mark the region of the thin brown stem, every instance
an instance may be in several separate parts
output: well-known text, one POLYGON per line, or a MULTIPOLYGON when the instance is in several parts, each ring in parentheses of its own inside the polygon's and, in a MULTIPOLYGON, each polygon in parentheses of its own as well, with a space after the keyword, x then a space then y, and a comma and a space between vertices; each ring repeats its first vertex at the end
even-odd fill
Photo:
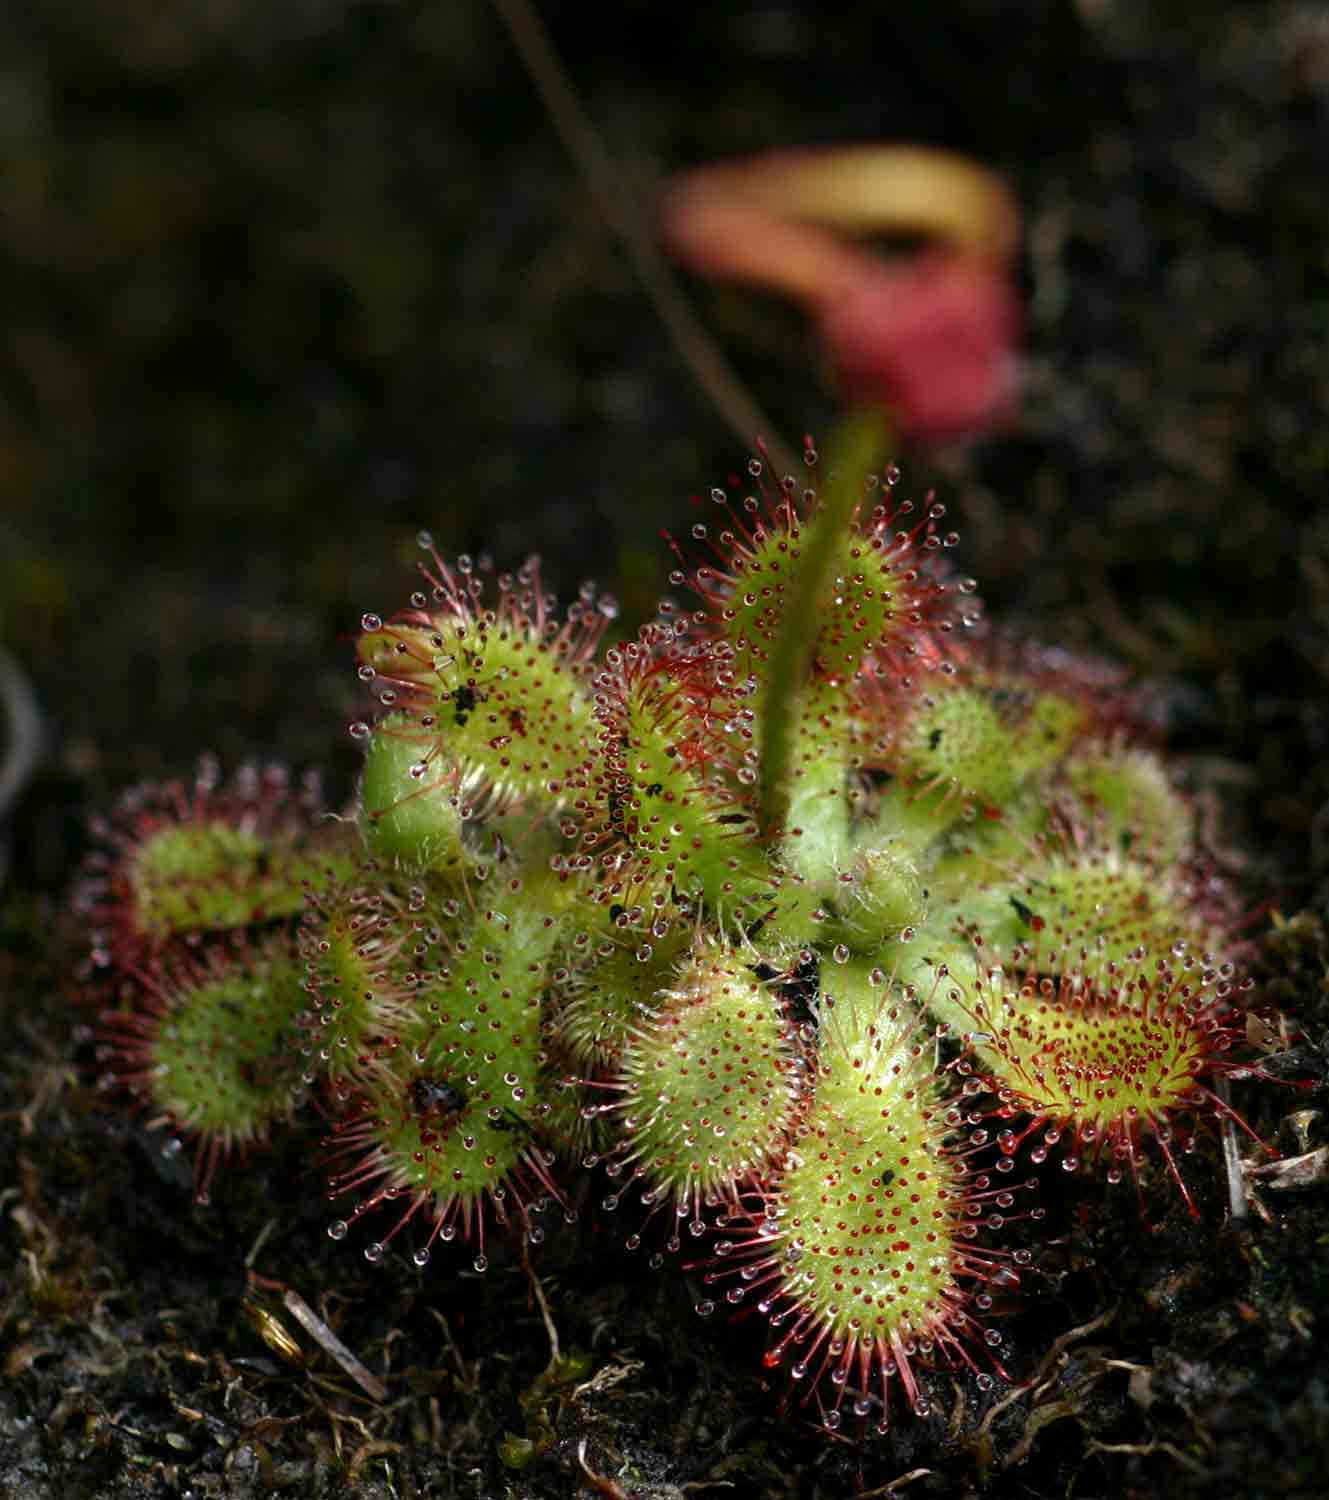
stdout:
POLYGON ((780 472, 797 472, 797 460, 692 308, 667 263, 633 193, 584 108, 531 0, 493 0, 494 6, 545 106, 554 130, 597 200, 603 217, 624 244, 642 286, 681 356, 708 400, 746 446, 761 437, 780 472))

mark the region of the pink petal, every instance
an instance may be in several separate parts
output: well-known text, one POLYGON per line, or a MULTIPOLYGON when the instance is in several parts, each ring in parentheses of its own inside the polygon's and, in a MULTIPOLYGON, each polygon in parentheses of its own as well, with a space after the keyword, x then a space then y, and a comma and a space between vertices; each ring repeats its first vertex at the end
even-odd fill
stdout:
POLYGON ((969 435, 1011 410, 1015 398, 1014 351, 1021 324, 1020 305, 1013 289, 998 267, 953 255, 930 255, 901 266, 882 265, 863 257, 853 277, 840 279, 837 289, 820 307, 821 336, 847 393, 856 401, 888 406, 904 436, 923 443, 940 444, 969 435))

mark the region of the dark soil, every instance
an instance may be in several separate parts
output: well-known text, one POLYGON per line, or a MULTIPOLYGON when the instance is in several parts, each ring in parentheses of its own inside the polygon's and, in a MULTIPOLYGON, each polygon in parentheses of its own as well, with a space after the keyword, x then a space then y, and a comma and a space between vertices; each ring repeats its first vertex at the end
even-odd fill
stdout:
MULTIPOLYGON (((565 591, 590 572, 619 589, 627 621, 649 612, 667 564, 656 530, 687 526, 690 500, 746 457, 691 386, 594 203, 565 160, 493 13, 478 0, 160 6, 145 0, 59 2, 7 10, 0 80, 0 263, 9 297, 0 382, 0 641, 34 677, 49 724, 46 758, 16 815, 0 918, 0 1498, 188 1497, 819 1496, 1321 1496, 1329 1458, 1329 1189, 1263 1190, 1248 1229, 1228 1229, 1217 1143, 1203 1142, 1184 1168, 1203 1215, 1193 1224, 1165 1180, 1150 1188, 1148 1225, 1128 1192, 1050 1179, 1036 1270, 1005 1314, 1010 1385, 938 1373, 932 1417, 863 1443, 822 1435, 762 1367, 757 1323, 697 1319, 688 1275, 630 1256, 590 1184, 578 1224, 551 1235, 535 1266, 562 1352, 558 1362, 527 1270, 502 1252, 484 1277, 443 1256, 425 1273, 333 1243, 304 1139, 227 1176, 204 1211, 158 1143, 96 1093, 72 977, 83 936, 63 913, 88 814, 133 778, 187 771, 200 750, 323 765, 335 796, 351 783, 349 637, 363 609, 393 609, 408 590, 415 529, 430 525, 443 551, 538 552, 565 591), (301 1328, 280 1288, 300 1296, 385 1387, 375 1400, 301 1328)), ((896 0, 892 5, 545 6, 555 39, 631 182, 643 190, 682 163, 775 145, 870 138, 922 140, 966 150, 1009 174, 1027 213, 1028 362, 1022 411, 1005 431, 962 453, 903 459, 907 484, 946 500, 993 615, 1049 642, 1116 655, 1146 680, 1230 873, 1247 894, 1256 991, 1303 1033, 1285 1083, 1239 1085, 1237 1103, 1262 1135, 1295 1153, 1292 1112, 1325 1109, 1320 1046, 1329 1031, 1329 515, 1322 501, 1329 474, 1329 23, 1318 6, 896 0)), ((836 402, 797 314, 744 291, 694 287, 699 306, 771 414, 790 434, 826 428, 836 402)), ((1329 1140, 1318 1116, 1300 1121, 1311 1149, 1329 1140)))

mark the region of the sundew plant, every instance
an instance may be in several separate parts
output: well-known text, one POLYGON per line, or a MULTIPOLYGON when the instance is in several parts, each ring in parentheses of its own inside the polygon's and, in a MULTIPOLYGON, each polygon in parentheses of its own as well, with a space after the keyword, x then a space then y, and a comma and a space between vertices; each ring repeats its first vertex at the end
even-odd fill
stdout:
POLYGON ((997 1304, 1017 1293, 1046 1220, 1038 1183, 1049 1171, 1095 1175, 1151 1213, 1171 1195, 1196 1216, 1194 1144, 1243 1127, 1227 1101, 1233 1076, 1252 1074, 1235 902, 1198 840, 1195 817, 1119 671, 1008 636, 984 619, 974 581, 956 572, 944 507, 880 464, 880 434, 850 422, 825 461, 808 444, 797 473, 761 453, 662 559, 669 587, 654 620, 623 640, 612 600, 589 586, 563 607, 532 558, 506 572, 486 559, 445 558, 421 532, 419 576, 399 609, 362 618, 354 665, 372 708, 349 726, 365 757, 352 808, 324 811, 315 783, 203 764, 193 783, 136 789, 104 820, 78 901, 90 928, 101 1078, 174 1142, 192 1143, 197 1200, 206 1202, 234 1164, 300 1118, 331 1206, 328 1233, 373 1261, 485 1270, 498 1236, 535 1248, 551 1223, 593 1202, 597 1231, 695 1277, 703 1316, 750 1309, 766 1322, 765 1358, 795 1401, 825 1427, 862 1435, 928 1409, 926 1371, 949 1366, 989 1387, 1004 1376, 997 1304))

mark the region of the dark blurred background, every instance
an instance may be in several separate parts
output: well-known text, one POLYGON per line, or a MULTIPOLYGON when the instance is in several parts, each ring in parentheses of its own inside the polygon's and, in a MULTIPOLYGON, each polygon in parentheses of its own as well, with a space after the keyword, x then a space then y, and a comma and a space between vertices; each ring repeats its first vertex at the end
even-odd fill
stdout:
MULTIPOLYGON (((99 800, 127 777, 185 769, 199 749, 323 762, 348 781, 349 634, 363 609, 391 610, 409 592, 415 529, 430 526, 444 551, 541 552, 562 590, 590 575, 620 591, 629 620, 650 610, 666 568, 657 528, 681 524, 691 496, 740 466, 746 451, 693 388, 590 193, 569 164, 494 12, 480 0, 228 0, 163 6, 152 0, 52 0, 6 10, 0 72, 0 639, 34 675, 54 733, 44 784, 61 805, 99 800)), ((798 143, 905 138, 962 149, 1008 174, 1027 212, 1028 369, 1024 404, 1009 428, 965 452, 904 459, 910 487, 939 486, 993 611, 1056 641, 1106 650, 1162 681, 1179 745, 1222 763, 1246 838, 1277 881, 1303 880, 1310 818, 1329 788, 1322 764, 1329 527, 1318 503, 1329 466, 1329 270, 1325 234, 1329 136, 1329 13, 1320 5, 1048 0, 679 6, 627 1, 612 7, 545 3, 552 38, 642 202, 670 171, 714 156, 798 143)), ((826 430, 836 403, 806 324, 791 308, 744 290, 693 286, 701 312, 785 434, 826 430)), ((44 881, 58 878, 64 844, 29 826, 25 856, 44 881)))

